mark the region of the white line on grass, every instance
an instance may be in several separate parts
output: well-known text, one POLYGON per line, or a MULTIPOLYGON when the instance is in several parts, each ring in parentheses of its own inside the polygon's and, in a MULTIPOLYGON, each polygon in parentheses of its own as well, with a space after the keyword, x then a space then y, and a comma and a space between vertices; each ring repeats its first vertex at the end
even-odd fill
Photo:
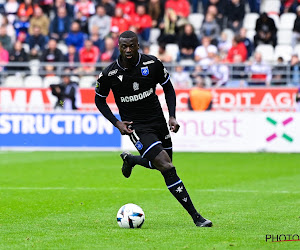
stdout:
MULTIPOLYGON (((123 187, 0 187, 0 190, 53 190, 87 190, 85 191, 94 190, 129 190, 135 189, 137 188, 123 187)), ((299 194, 300 192, 300 191, 275 190, 270 191, 248 190, 223 189, 193 189, 193 191, 202 192, 213 192, 244 193, 261 193, 282 194, 299 194)), ((163 191, 167 189, 159 188, 139 188, 139 190, 144 191, 163 191)))

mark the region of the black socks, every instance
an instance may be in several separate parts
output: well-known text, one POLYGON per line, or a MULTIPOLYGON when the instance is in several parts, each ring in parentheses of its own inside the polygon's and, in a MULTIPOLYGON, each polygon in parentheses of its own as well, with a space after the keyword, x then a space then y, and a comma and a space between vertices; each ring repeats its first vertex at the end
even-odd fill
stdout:
POLYGON ((155 169, 155 167, 151 165, 151 162, 145 158, 140 157, 142 156, 136 155, 138 156, 133 155, 129 155, 128 158, 128 162, 133 168, 136 165, 140 165, 147 168, 154 169, 155 169))
POLYGON ((196 220, 197 221, 202 220, 203 217, 197 212, 184 185, 180 178, 177 175, 175 167, 174 167, 169 170, 162 172, 163 177, 164 175, 165 182, 169 190, 173 195, 187 211, 192 217, 195 223, 196 220))

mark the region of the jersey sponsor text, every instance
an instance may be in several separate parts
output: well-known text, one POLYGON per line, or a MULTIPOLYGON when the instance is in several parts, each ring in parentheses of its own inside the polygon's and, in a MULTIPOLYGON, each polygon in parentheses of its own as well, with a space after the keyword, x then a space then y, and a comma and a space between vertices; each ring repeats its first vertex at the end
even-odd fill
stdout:
POLYGON ((130 96, 125 96, 120 98, 121 100, 121 102, 133 102, 141 100, 149 96, 153 93, 153 88, 148 89, 150 90, 145 91, 142 93, 130 96))

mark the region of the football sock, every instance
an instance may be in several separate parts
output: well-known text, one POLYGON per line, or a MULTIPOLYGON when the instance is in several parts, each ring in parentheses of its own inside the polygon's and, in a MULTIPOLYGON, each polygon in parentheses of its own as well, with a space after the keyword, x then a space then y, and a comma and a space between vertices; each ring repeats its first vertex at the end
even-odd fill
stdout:
POLYGON ((169 190, 172 194, 180 203, 187 211, 190 214, 194 221, 205 220, 197 211, 194 206, 186 189, 183 183, 176 173, 176 171, 175 167, 174 167, 169 170, 162 172, 163 177, 164 175, 165 182, 169 190))
POLYGON ((145 158, 140 157, 142 156, 136 155, 138 156, 133 155, 129 155, 128 158, 128 163, 132 166, 138 165, 137 164, 145 167, 146 168, 155 169, 155 168, 151 163, 150 161, 145 158))

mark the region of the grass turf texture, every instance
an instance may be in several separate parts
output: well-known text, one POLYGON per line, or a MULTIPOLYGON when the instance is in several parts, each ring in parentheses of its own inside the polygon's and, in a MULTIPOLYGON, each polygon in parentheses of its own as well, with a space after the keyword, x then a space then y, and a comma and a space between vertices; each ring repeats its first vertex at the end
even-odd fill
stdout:
POLYGON ((236 247, 242 249, 300 249, 300 241, 292 242, 265 242, 266 234, 300 234, 300 192, 299 188, 300 178, 300 154, 266 154, 194 153, 174 153, 174 160, 179 176, 184 182, 196 207, 201 211, 204 216, 212 220, 214 224, 214 228, 196 228, 190 217, 166 188, 162 177, 157 171, 136 167, 128 180, 121 175, 121 161, 118 152, 3 152, 0 155, 0 249, 22 249, 26 248, 45 249, 180 249, 184 248, 195 249, 227 249, 236 247), (116 213, 122 205, 129 202, 138 204, 144 209, 146 219, 142 229, 120 229, 116 221, 116 213))

